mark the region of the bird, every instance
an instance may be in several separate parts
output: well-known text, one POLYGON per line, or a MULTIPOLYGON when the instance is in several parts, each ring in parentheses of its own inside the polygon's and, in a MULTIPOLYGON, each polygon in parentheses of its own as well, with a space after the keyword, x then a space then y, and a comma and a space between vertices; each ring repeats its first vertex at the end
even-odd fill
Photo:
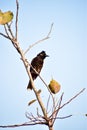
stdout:
MULTIPOLYGON (((36 57, 32 59, 30 69, 30 71, 33 81, 37 78, 41 71, 44 63, 44 59, 47 57, 49 57, 46 53, 45 51, 41 51, 39 54, 38 53, 36 57), (34 69, 37 71, 36 73, 34 70, 34 69)), ((33 90, 32 89, 32 85, 30 79, 27 87, 27 89, 33 90)))

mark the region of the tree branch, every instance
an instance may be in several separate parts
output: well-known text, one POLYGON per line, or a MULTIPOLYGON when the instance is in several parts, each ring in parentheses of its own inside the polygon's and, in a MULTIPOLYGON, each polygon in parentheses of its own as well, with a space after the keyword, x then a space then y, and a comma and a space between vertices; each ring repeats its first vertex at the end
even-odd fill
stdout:
POLYGON ((30 45, 29 48, 23 53, 25 54, 33 47, 39 43, 40 43, 50 38, 49 36, 50 36, 53 26, 53 24, 52 22, 50 30, 47 35, 47 36, 40 40, 30 45))
POLYGON ((68 101, 61 106, 60 105, 60 109, 67 105, 68 104, 78 96, 86 89, 84 88, 73 97, 68 101))
POLYGON ((8 38, 11 39, 11 38, 6 27, 6 25, 4 25, 5 33, 6 33, 8 38))
POLYGON ((14 39, 14 37, 13 33, 11 29, 11 24, 9 25, 10 24, 6 24, 8 28, 10 34, 13 39, 14 39))
POLYGON ((0 33, 0 35, 4 37, 5 38, 9 39, 10 38, 6 35, 2 33, 0 33))
MULTIPOLYGON (((60 108, 61 109, 68 104, 78 96, 86 89, 84 88, 73 97, 65 103, 62 105, 61 105, 64 93, 63 92, 61 96, 57 107, 55 111, 55 108, 54 111, 50 117, 48 117, 52 120, 52 124, 54 124, 56 118, 59 118, 57 117, 59 110, 60 112, 60 108)), ((73 115, 68 116, 71 117, 73 115)))
POLYGON ((18 38, 18 20, 19 8, 19 4, 18 0, 16 0, 16 8, 17 6, 16 13, 16 19, 15 26, 16 30, 15 37, 17 41, 18 38))
POLYGON ((67 115, 69 116, 60 117, 56 117, 56 119, 64 119, 74 116, 72 115, 67 115))
POLYGON ((57 105, 55 109, 54 107, 54 110, 51 116, 50 117, 51 121, 52 119, 52 124, 54 124, 56 118, 60 109, 59 109, 61 105, 64 93, 63 92, 59 100, 58 107, 57 105))
POLYGON ((43 122, 37 122, 31 123, 31 120, 30 122, 26 122, 21 124, 7 125, 0 125, 0 128, 14 128, 24 126, 37 125, 38 124, 45 125, 45 123, 43 122))

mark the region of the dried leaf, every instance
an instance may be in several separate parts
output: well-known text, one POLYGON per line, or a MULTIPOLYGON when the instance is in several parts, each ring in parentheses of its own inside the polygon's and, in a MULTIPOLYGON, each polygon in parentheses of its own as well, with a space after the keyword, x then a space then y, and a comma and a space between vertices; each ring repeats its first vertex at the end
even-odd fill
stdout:
POLYGON ((3 13, 0 9, 0 24, 3 25, 4 25, 10 22, 11 20, 12 22, 13 17, 13 13, 10 11, 5 12, 3 13))
POLYGON ((60 85, 56 80, 52 79, 49 84, 49 86, 48 84, 50 91, 51 89, 51 92, 55 94, 59 92, 61 87, 60 85))
POLYGON ((35 99, 31 100, 28 104, 28 106, 29 106, 35 102, 37 100, 35 99))

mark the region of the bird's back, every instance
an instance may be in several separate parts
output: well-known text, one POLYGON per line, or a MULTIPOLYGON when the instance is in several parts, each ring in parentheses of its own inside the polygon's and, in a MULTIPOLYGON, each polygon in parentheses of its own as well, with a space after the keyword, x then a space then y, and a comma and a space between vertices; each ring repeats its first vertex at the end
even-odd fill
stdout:
MULTIPOLYGON (((37 71, 39 74, 43 66, 43 59, 38 56, 36 57, 32 60, 31 64, 36 71, 37 71)), ((35 78, 39 75, 32 69, 32 67, 30 67, 30 71, 33 78, 33 79, 37 79, 35 78)))
MULTIPOLYGON (((38 55, 34 58, 33 59, 31 63, 32 67, 30 67, 30 72, 31 72, 32 79, 35 80, 37 78, 38 74, 40 74, 42 68, 43 67, 44 59, 49 56, 48 55, 46 55, 45 51, 40 52, 38 55), (34 71, 36 70, 37 72, 34 71), (34 70, 34 69, 36 69, 34 70), (32 68, 33 67, 33 68, 32 68)), ((27 86, 27 89, 32 89, 32 84, 31 84, 31 81, 30 80, 28 86, 27 86)))

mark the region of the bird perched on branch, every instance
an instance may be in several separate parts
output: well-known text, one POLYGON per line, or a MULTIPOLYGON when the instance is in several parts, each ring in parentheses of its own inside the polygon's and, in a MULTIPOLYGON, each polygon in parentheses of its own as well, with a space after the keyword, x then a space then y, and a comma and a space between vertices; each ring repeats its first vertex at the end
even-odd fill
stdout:
MULTIPOLYGON (((34 80, 37 78, 38 74, 40 74, 41 70, 43 66, 44 60, 47 56, 48 58, 48 55, 44 52, 46 51, 43 51, 39 53, 36 57, 32 59, 31 64, 30 70, 33 81, 34 80), (36 69, 37 72, 35 72, 36 69), (34 71, 34 69, 35 69, 35 70, 34 71)), ((32 91, 32 85, 30 80, 27 87, 27 89, 31 89, 32 91)))

